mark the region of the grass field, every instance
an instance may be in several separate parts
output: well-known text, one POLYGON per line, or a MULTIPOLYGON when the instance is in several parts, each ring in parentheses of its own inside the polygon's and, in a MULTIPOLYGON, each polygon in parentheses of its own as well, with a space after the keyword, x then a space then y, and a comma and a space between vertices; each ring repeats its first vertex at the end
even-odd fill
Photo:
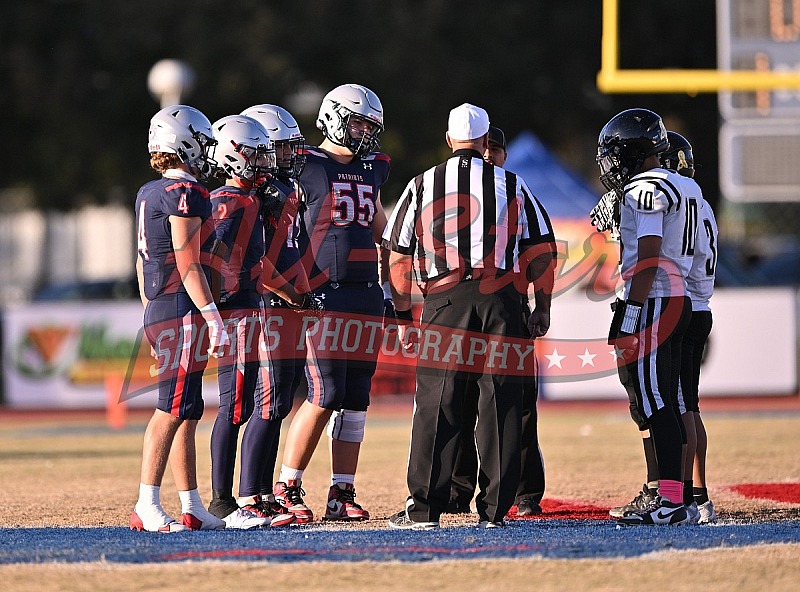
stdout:
MULTIPOLYGON (((214 561, 130 565, 100 562, 74 564, 30 563, 0 565, 3 590, 146 590, 171 589, 215 590, 235 586, 243 590, 298 584, 304 591, 340 587, 352 590, 490 590, 501 586, 506 590, 656 589, 676 585, 708 590, 794 590, 800 574, 800 543, 681 551, 661 551, 630 558, 439 560, 424 562, 316 562, 289 563, 214 561)), ((126 526, 137 493, 141 440, 148 414, 133 413, 127 430, 112 433, 98 414, 28 415, 6 412, 0 416, 0 528, 126 526)), ((739 484, 800 483, 800 407, 795 396, 769 404, 744 401, 710 402, 704 412, 710 442, 708 474, 711 494, 723 522, 799 522, 800 504, 745 497, 731 488, 739 484)), ((629 500, 645 480, 640 440, 623 403, 581 404, 548 403, 540 406, 540 441, 546 463, 548 484, 546 498, 607 507, 629 500)), ((405 474, 411 411, 409 404, 376 404, 370 412, 357 481, 360 502, 372 512, 373 521, 341 529, 385 529, 385 518, 400 508, 406 495, 405 474)), ((320 514, 330 479, 324 440, 305 476, 306 502, 320 514)), ((213 418, 210 413, 201 423, 199 434, 199 468, 201 493, 208 501, 210 480, 208 445, 213 418)), ((174 486, 168 474, 163 487, 163 502, 168 511, 179 513, 174 486)), ((445 519, 444 526, 469 526, 476 520, 476 516, 445 519)))

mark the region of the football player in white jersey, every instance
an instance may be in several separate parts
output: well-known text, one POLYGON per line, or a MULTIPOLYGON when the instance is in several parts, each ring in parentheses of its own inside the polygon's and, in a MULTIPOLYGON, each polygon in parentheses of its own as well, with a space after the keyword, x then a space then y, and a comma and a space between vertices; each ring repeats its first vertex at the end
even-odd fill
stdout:
MULTIPOLYGON (((697 205, 699 225, 691 270, 687 278, 687 290, 692 302, 692 316, 682 342, 682 352, 679 399, 687 435, 687 447, 684 465, 684 500, 700 524, 716 521, 716 513, 712 502, 708 496, 705 471, 707 444, 707 435, 699 410, 699 384, 700 368, 706 344, 713 324, 710 303, 714 288, 718 246, 718 229, 713 210, 707 200, 701 199, 697 205)), ((669 131, 667 136, 671 147, 659 157, 663 167, 690 178, 694 178, 694 161, 692 147, 686 138, 677 132, 669 131)))
POLYGON ((629 396, 631 413, 641 431, 649 429, 658 473, 658 493, 640 508, 626 513, 617 520, 621 525, 651 525, 686 524, 690 519, 683 501, 683 447, 687 440, 678 405, 678 390, 682 339, 691 315, 691 304, 686 292, 686 280, 692 264, 697 232, 697 203, 703 198, 700 189, 693 180, 661 167, 658 155, 668 149, 667 133, 660 116, 646 109, 629 109, 618 114, 605 125, 599 136, 597 160, 603 184, 618 200, 618 225, 621 245, 621 275, 625 283, 624 298, 616 300, 609 338, 619 355, 619 377, 629 396))

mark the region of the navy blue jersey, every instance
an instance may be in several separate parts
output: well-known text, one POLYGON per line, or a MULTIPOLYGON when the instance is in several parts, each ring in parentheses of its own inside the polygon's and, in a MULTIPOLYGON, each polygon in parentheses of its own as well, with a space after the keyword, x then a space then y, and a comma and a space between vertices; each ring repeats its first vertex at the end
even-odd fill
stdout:
MULTIPOLYGON (((137 244, 138 253, 143 263, 145 297, 151 300, 165 294, 173 294, 186 291, 177 270, 169 220, 169 216, 190 217, 198 217, 205 221, 211 217, 211 204, 207 190, 187 175, 186 178, 163 177, 145 184, 138 192, 136 202, 137 244)), ((210 224, 202 224, 201 244, 205 244, 212 230, 210 224)))
POLYGON ((346 283, 378 281, 377 252, 372 227, 380 187, 386 182, 390 169, 390 157, 381 153, 372 153, 364 157, 356 157, 348 164, 338 163, 320 149, 307 148, 303 152, 307 159, 300 180, 306 207, 300 239, 304 261, 314 261, 307 273, 312 285, 325 281, 346 283))
MULTIPOLYGON (((273 213, 262 210, 263 214, 267 255, 275 266, 278 272, 282 274, 292 268, 300 260, 299 239, 301 219, 297 193, 294 187, 294 182, 290 179, 273 178, 271 182, 274 186, 287 196, 277 220, 273 213)), ((288 279, 292 278, 291 273, 288 279)))
POLYGON ((256 291, 262 274, 262 258, 265 252, 264 226, 260 202, 252 191, 227 185, 210 192, 215 228, 215 238, 227 246, 227 254, 221 264, 222 280, 221 301, 225 302, 236 293, 242 291, 256 291))

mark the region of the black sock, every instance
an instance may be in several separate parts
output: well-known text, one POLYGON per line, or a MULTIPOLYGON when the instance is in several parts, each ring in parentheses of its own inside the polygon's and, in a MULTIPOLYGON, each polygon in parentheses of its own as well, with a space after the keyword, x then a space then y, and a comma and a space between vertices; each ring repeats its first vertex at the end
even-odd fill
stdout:
POLYGON ((693 489, 693 480, 685 480, 683 483, 683 501, 685 505, 689 505, 694 502, 693 489))
POLYGON ((657 483, 659 479, 659 472, 655 448, 652 437, 642 438, 647 470, 647 478, 648 484, 653 482, 657 483))
POLYGON ((703 487, 693 487, 693 493, 694 501, 699 505, 700 505, 709 501, 708 493, 707 488, 703 487))

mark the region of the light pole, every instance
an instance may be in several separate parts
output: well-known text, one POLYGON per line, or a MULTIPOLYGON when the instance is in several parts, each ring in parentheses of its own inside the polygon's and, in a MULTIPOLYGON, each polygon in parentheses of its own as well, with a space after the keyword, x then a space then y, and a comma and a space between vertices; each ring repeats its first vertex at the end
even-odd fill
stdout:
POLYGON ((194 72, 188 64, 179 60, 171 59, 162 59, 153 65, 148 74, 148 88, 152 96, 159 101, 162 108, 181 103, 183 97, 190 95, 194 87, 195 77, 194 72))

